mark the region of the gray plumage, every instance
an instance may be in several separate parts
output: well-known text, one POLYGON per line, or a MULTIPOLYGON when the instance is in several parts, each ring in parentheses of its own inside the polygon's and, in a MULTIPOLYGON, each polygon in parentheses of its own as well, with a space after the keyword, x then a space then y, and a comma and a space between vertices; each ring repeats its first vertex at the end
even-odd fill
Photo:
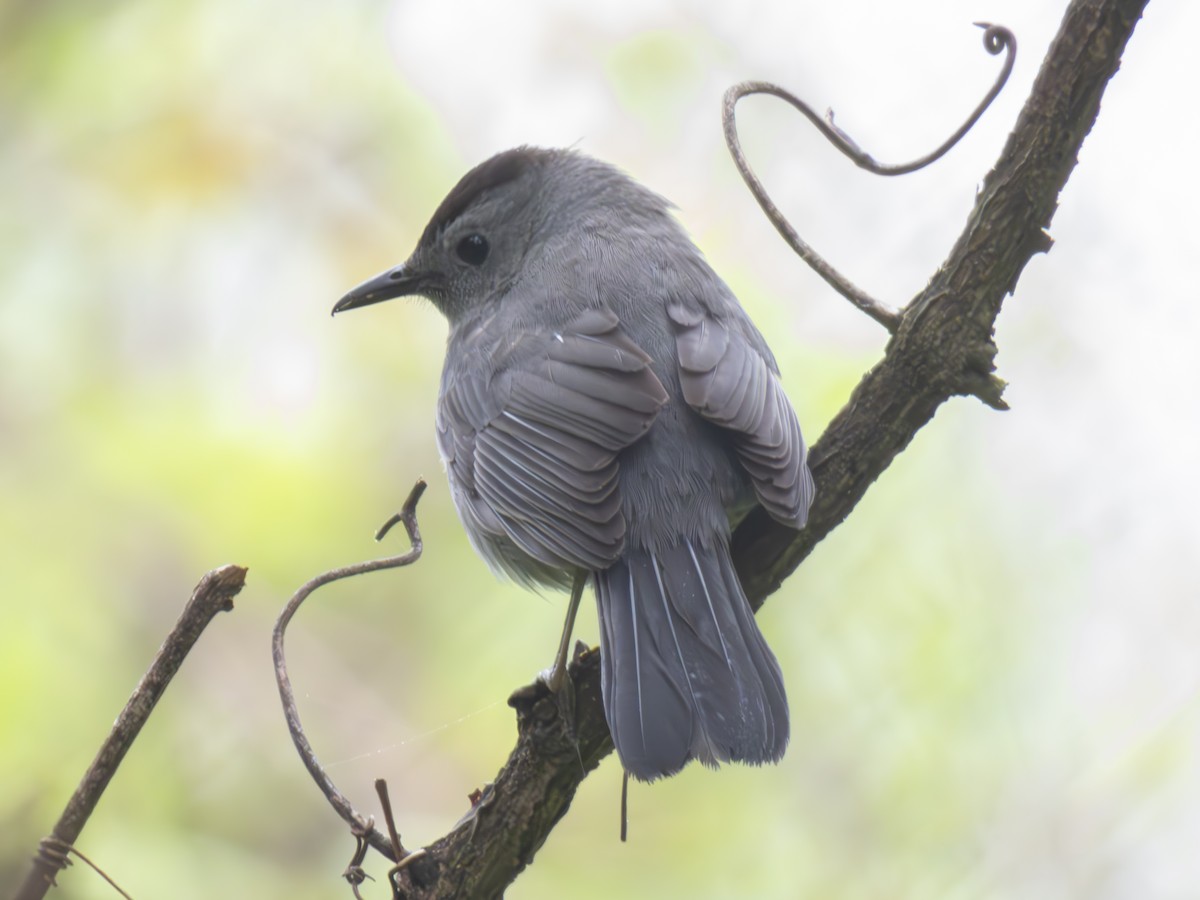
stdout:
POLYGON ((776 520, 802 528, 814 493, 803 439, 770 350, 735 298, 672 217, 665 201, 615 169, 575 152, 522 147, 497 155, 469 172, 440 204, 408 262, 359 286, 335 306, 335 312, 405 294, 425 295, 449 318, 450 330, 437 417, 437 437, 456 507, 474 547, 493 568, 529 585, 570 586, 579 572, 589 573, 596 595, 602 634, 602 680, 606 716, 623 766, 645 781, 675 773, 690 759, 763 763, 780 759, 788 739, 788 713, 781 672, 756 623, 729 556, 730 526, 757 501, 776 520))

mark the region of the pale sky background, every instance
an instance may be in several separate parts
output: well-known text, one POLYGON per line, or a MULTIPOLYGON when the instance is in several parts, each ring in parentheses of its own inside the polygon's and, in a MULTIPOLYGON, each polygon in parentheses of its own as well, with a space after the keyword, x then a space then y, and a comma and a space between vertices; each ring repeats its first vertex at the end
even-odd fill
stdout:
MULTIPOLYGON (((740 105, 741 138, 757 171, 803 236, 862 288, 897 306, 916 293, 945 257, 1025 98, 1066 4, 1033 0, 888 3, 442 2, 242 5, 221 1, 45 13, 87 19, 76 49, 18 45, 21 81, 1 77, 0 177, 3 303, 0 307, 0 536, 11 554, 4 562, 1 829, 21 833, 2 861, 22 859, 49 824, 199 574, 228 560, 252 567, 240 608, 203 640, 85 833, 84 851, 105 861, 134 896, 331 896, 350 845, 303 773, 282 725, 269 669, 268 627, 290 591, 316 571, 377 553, 369 537, 422 473, 432 484, 423 508, 427 556, 416 570, 340 588, 297 618, 292 649, 302 714, 336 781, 373 813, 372 778, 388 776, 406 844, 422 844, 447 830, 511 748, 512 718, 502 699, 551 660, 563 602, 498 585, 466 550, 433 448, 432 414, 445 325, 427 304, 398 302, 329 321, 328 310, 348 287, 406 257, 436 203, 466 168, 513 144, 571 145, 615 163, 665 196, 772 342, 807 434, 814 439, 885 345, 883 331, 797 262, 746 193, 725 151, 718 112, 724 88, 741 79, 773 79, 823 109, 879 160, 903 162, 942 142, 999 71, 972 22, 993 19, 1016 32, 1020 49, 1011 82, 967 139, 928 171, 888 181, 855 170, 782 103, 753 97, 740 105)), ((998 374, 1009 382, 1007 414, 952 400, 761 614, 788 679, 794 743, 777 769, 701 771, 633 792, 632 843, 616 843, 618 766, 608 759, 508 896, 790 897, 1189 898, 1200 892, 1200 411, 1193 368, 1200 334, 1195 181, 1198 5, 1155 0, 1136 31, 1051 225, 1054 250, 1031 261, 997 323, 998 374)), ((107 895, 73 868, 79 897, 107 895)), ((590 609, 579 637, 597 640, 590 609)))

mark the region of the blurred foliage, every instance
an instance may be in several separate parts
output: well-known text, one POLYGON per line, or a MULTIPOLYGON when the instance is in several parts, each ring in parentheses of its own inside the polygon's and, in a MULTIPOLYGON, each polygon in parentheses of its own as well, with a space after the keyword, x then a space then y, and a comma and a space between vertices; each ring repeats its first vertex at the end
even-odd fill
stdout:
MULTIPOLYGON (((86 827, 80 846, 136 897, 349 896, 338 879, 353 846, 299 766, 279 712, 268 649, 271 623, 292 589, 319 571, 384 551, 369 539, 422 473, 432 484, 420 514, 428 551, 418 566, 329 588, 300 612, 289 645, 293 676, 310 736, 342 789, 373 813, 372 779, 387 776, 408 846, 434 839, 465 811, 467 792, 491 779, 513 741, 505 695, 550 661, 563 603, 498 584, 471 554, 450 507, 431 435, 444 324, 425 303, 396 303, 329 322, 328 309, 348 286, 405 256, 433 206, 466 165, 440 114, 399 76, 385 44, 390 4, 7 2, 0 15, 0 687, 0 884, 15 883, 201 573, 229 560, 250 566, 248 588, 202 639, 86 827)), ((1078 887, 1103 877, 1105 855, 1065 874, 1048 861, 1057 838, 1087 836, 1119 858, 1167 803, 1163 788, 1189 766, 1195 707, 1094 767, 1078 769, 1087 747, 1121 734, 1129 697, 1109 724, 1071 720, 1072 695, 1050 696, 1042 680, 1083 592, 1088 551, 1071 533, 1044 534, 1035 490, 1011 503, 987 456, 990 412, 962 402, 942 410, 856 511, 764 609, 762 623, 788 677, 794 744, 778 770, 690 770, 664 784, 632 789, 632 843, 616 842, 620 771, 610 759, 510 893, 515 897, 1023 897, 1026 881, 1078 887), (987 851, 986 832, 1005 834, 1001 853, 987 851)), ((728 49, 697 24, 596 37, 595 67, 624 114, 652 131, 674 131, 673 99, 728 49)), ((878 350, 816 343, 751 266, 720 266, 774 344, 809 435, 820 434, 878 350)), ((70 897, 112 896, 79 866, 61 879, 70 897)), ((702 236, 715 260, 735 225, 721 221, 702 236)), ((579 633, 595 641, 594 613, 586 612, 579 633)), ((721 154, 715 120, 704 138, 721 154)))

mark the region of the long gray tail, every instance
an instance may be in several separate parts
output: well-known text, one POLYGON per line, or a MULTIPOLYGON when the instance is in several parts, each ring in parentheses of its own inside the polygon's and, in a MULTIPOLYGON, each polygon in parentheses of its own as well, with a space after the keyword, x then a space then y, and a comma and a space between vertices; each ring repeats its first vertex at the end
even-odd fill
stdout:
POLYGON ((787 703, 780 668, 758 628, 724 540, 709 548, 687 540, 662 552, 634 550, 610 568, 595 575, 597 604, 602 635, 602 688, 607 721, 624 768, 636 778, 647 781, 674 774, 693 758, 713 767, 724 760, 760 764, 781 758, 789 737, 787 703))

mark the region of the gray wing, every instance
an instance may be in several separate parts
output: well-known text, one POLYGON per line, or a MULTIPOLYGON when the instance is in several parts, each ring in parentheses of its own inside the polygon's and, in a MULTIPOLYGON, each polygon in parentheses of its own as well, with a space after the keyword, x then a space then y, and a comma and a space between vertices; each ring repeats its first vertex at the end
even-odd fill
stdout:
MULTIPOLYGON (((492 361, 499 366, 491 378, 472 366, 444 384, 439 410, 439 441, 465 523, 479 547, 482 539, 506 539, 549 569, 604 569, 617 559, 624 545, 625 525, 618 488, 618 453, 646 433, 668 395, 650 368, 650 358, 622 332, 615 314, 591 309, 561 329, 521 334, 503 343, 492 361)), ((536 577, 501 548, 484 546, 484 555, 524 581, 536 577)))
POLYGON ((686 402, 703 417, 736 434, 735 447, 740 462, 750 476, 759 502, 776 520, 798 528, 804 526, 815 490, 807 462, 807 449, 794 411, 784 392, 773 364, 740 333, 702 311, 676 304, 667 309, 675 329, 682 393, 686 402))

